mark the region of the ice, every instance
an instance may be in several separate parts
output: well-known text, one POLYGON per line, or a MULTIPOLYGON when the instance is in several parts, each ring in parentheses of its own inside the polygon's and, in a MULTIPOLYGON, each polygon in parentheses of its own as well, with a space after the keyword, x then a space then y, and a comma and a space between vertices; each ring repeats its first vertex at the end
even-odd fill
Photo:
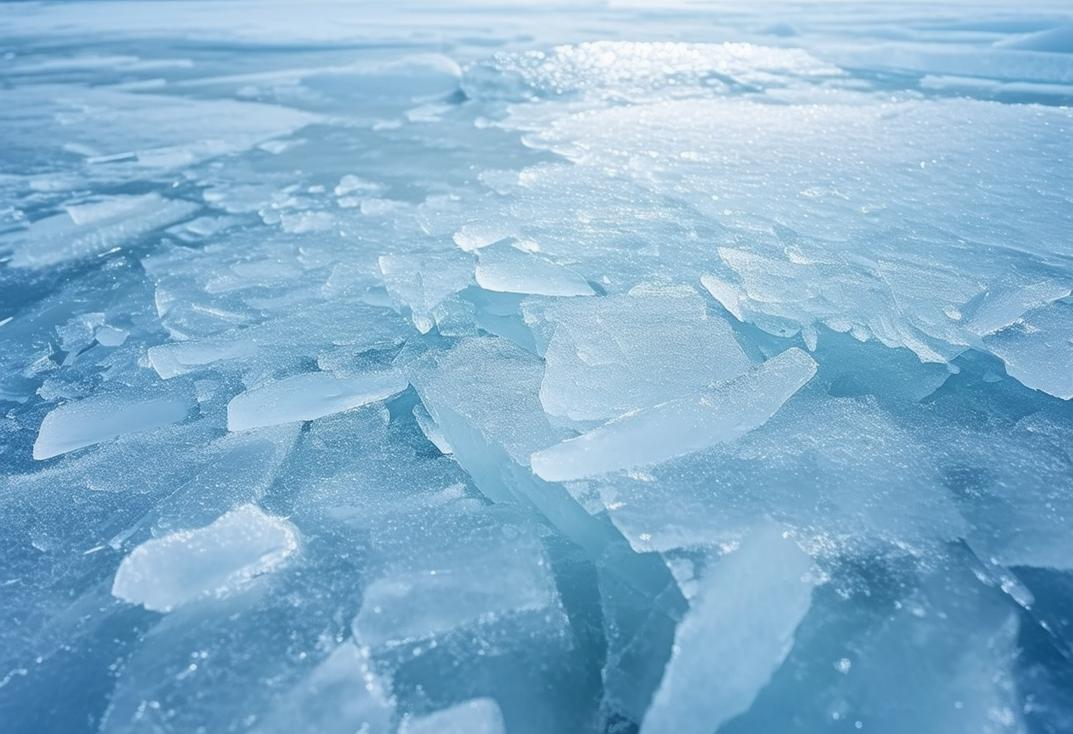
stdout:
POLYGON ((501 527, 491 526, 479 514, 457 514, 448 510, 439 512, 441 517, 427 520, 427 529, 445 528, 453 531, 436 537, 437 555, 422 558, 420 551, 427 541, 408 539, 410 547, 391 560, 386 574, 370 584, 364 595, 361 609, 353 622, 356 640, 373 647, 388 647, 434 639, 470 626, 495 625, 511 618, 541 615, 554 624, 560 601, 542 548, 528 529, 510 524, 501 527), (492 578, 497 579, 494 585, 487 582, 492 578))
MULTIPOLYGON (((952 495, 936 488, 943 485, 940 467, 930 462, 925 445, 914 439, 910 428, 893 419, 873 400, 848 397, 820 400, 803 392, 787 403, 770 421, 735 444, 723 445, 640 471, 615 473, 590 485, 616 526, 639 552, 668 552, 695 547, 718 548, 740 542, 759 516, 774 518, 799 534, 831 547, 882 548, 893 545, 924 554, 963 535, 967 528, 952 495)), ((993 446, 993 440, 977 436, 964 440, 993 446)), ((908 419, 923 423, 926 416, 918 414, 908 419)))
POLYGON ((406 380, 396 372, 391 372, 354 377, 340 377, 324 372, 310 372, 258 385, 232 399, 227 405, 227 424, 230 431, 238 431, 293 422, 312 420, 387 398, 404 390, 407 385, 406 380))
POLYGON ((776 75, 815 77, 836 76, 841 73, 838 68, 821 62, 800 49, 782 49, 744 44, 637 43, 614 41, 598 41, 581 44, 558 46, 547 52, 498 53, 488 65, 477 65, 467 71, 465 90, 480 97, 523 97, 527 94, 564 95, 591 92, 637 97, 664 90, 673 95, 703 92, 735 85, 746 85, 766 82, 776 75))
POLYGON ((517 293, 550 296, 589 296, 595 293, 583 277, 566 268, 535 254, 528 254, 514 246, 488 247, 481 250, 475 272, 476 283, 482 288, 493 292, 517 293))
POLYGON ((743 375, 721 382, 711 389, 625 414, 579 436, 534 453, 531 458, 534 473, 549 481, 567 481, 660 462, 738 438, 766 422, 786 400, 813 377, 817 365, 803 350, 792 348, 743 375))
MULTIPOLYGON (((684 396, 747 371, 750 364, 724 320, 708 317, 704 302, 692 289, 638 286, 628 293, 586 301, 548 304, 539 316, 553 330, 544 354, 545 368, 539 396, 547 414, 579 421, 607 420, 638 409, 684 396)), ((534 308, 530 320, 538 319, 534 308)))
POLYGON ((87 0, 76 4, 10 3, 0 28, 0 714, 4 734, 248 732, 266 734, 449 732, 627 734, 631 732, 1045 734, 1073 731, 1073 371, 1073 62, 1068 1, 711 2, 483 3, 87 0))
POLYGON ((505 734, 506 730, 502 715, 496 702, 490 699, 475 699, 447 709, 423 716, 405 717, 399 728, 400 734, 505 734))
POLYGON ((285 520, 268 515, 255 505, 243 505, 223 515, 208 526, 177 532, 147 541, 133 550, 121 563, 112 586, 113 596, 155 611, 166 612, 202 596, 220 596, 234 592, 260 575, 271 572, 298 549, 297 529, 285 520))
POLYGON ((714 562, 714 568, 702 579, 694 604, 676 632, 674 652, 640 730, 646 734, 665 732, 711 732, 750 707, 760 689, 766 684, 792 648, 794 632, 809 610, 814 578, 811 559, 775 526, 758 529, 744 541, 741 548, 714 562))
POLYGON ((11 233, 0 236, 0 249, 8 249, 12 255, 10 261, 13 267, 40 268, 90 256, 135 242, 150 233, 184 219, 197 210, 199 206, 189 201, 169 199, 156 194, 148 194, 140 196, 120 197, 96 203, 67 207, 67 212, 33 222, 24 232, 11 233))
POLYGON ((1033 51, 1057 53, 1073 53, 1073 25, 1066 25, 1005 39, 996 43, 996 47, 1033 51))
POLYGON ((113 397, 91 398, 65 404, 53 409, 44 417, 33 446, 33 459, 43 460, 127 434, 140 432, 184 420, 193 410, 193 400, 179 396, 144 397, 118 395, 113 397))
POLYGON ((327 734, 352 734, 355 730, 372 734, 385 734, 392 731, 393 705, 381 683, 370 671, 366 654, 352 642, 345 642, 337 648, 301 682, 283 696, 281 701, 273 707, 265 720, 252 730, 262 734, 283 734, 307 727, 315 727, 317 731, 327 734))

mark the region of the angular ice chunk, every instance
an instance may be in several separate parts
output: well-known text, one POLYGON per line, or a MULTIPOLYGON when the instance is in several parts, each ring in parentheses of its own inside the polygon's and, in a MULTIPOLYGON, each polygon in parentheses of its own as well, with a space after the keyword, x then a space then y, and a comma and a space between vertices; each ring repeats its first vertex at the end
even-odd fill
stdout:
POLYGON ((984 338, 983 342, 991 352, 1004 361, 1008 374, 1028 387, 1037 389, 1064 400, 1073 400, 1073 304, 1062 300, 1053 304, 1029 311, 1016 323, 984 338))
POLYGON ((0 248, 10 248, 12 252, 10 263, 13 267, 28 268, 46 267, 88 256, 128 244, 149 233, 184 219, 198 209, 198 205, 191 202, 166 198, 154 193, 137 196, 119 196, 100 202, 68 207, 67 212, 34 222, 28 229, 0 236, 0 248))
POLYGON ((173 342, 151 347, 147 350, 149 363, 161 378, 168 379, 181 375, 214 362, 253 355, 257 350, 256 344, 249 340, 231 338, 226 340, 196 340, 173 342))
POLYGON ((479 489, 493 501, 529 505, 538 509, 551 523, 595 557, 617 536, 589 515, 563 487, 543 481, 529 469, 529 458, 533 451, 563 439, 571 433, 551 424, 536 398, 543 368, 540 358, 500 338, 466 338, 449 351, 430 354, 411 370, 411 381, 453 451, 454 458, 465 469, 479 489))
POLYGON ((392 536, 380 531, 384 550, 393 549, 385 575, 373 581, 365 591, 360 610, 352 624, 359 643, 376 647, 393 646, 446 635, 456 630, 529 613, 541 613, 557 623, 563 623, 558 592, 544 551, 530 524, 505 522, 510 514, 498 515, 441 507, 415 514, 413 527, 397 521, 392 536), (418 532, 409 537, 400 531, 412 529, 418 532))
POLYGON ((537 255, 523 252, 512 246, 494 246, 481 250, 475 272, 475 280, 480 287, 488 291, 554 296, 587 296, 595 294, 585 278, 569 269, 537 255))
POLYGON ((116 597, 155 611, 167 612, 184 603, 205 596, 222 596, 237 589, 257 576, 272 571, 297 549, 299 536, 296 528, 286 520, 267 514, 256 505, 248 504, 232 510, 205 527, 181 531, 147 541, 136 548, 120 563, 111 591, 116 597))
POLYGON ((515 235, 516 233, 514 229, 498 224, 473 222, 464 224, 451 237, 458 247, 467 252, 474 252, 515 235))
POLYGON ((473 258, 454 249, 453 251, 412 254, 382 255, 378 261, 379 267, 385 287, 394 300, 401 306, 408 307, 415 326, 422 334, 430 331, 434 323, 433 310, 449 296, 467 287, 473 280, 473 258))
POLYGON ((976 307, 966 326, 973 332, 981 336, 988 335, 1012 325, 1028 311, 1067 297, 1073 293, 1068 283, 1051 280, 1044 280, 1016 288, 997 289, 987 292, 976 307))
POLYGON ((194 405, 191 399, 175 395, 152 397, 110 396, 89 398, 59 406, 45 416, 33 448, 33 457, 38 460, 46 459, 126 434, 144 431, 181 421, 190 413, 194 405))
POLYGON ((817 368, 816 362, 799 348, 791 348, 762 364, 748 373, 691 396, 680 398, 624 415, 582 435, 533 453, 530 462, 534 472, 547 481, 567 481, 660 462, 720 443, 732 441, 765 423, 784 402, 812 378, 817 368))
POLYGON ((423 716, 407 716, 402 720, 398 734, 505 734, 506 730, 502 714, 497 703, 491 698, 478 698, 423 716))
MULTIPOLYGON (((764 425, 734 443, 721 445, 635 472, 618 473, 584 483, 590 495, 599 495, 612 521, 638 552, 719 546, 738 541, 760 517, 769 517, 809 537, 822 537, 831 546, 862 554, 893 546, 924 556, 964 536, 969 528, 950 494, 940 489, 944 478, 929 456, 926 444, 871 398, 833 398, 815 389, 790 401, 764 425)), ((976 446, 986 445, 985 439, 974 435, 963 443, 976 446)), ((908 420, 911 424, 924 422, 919 413, 908 420)), ((966 465, 974 459, 960 456, 956 463, 966 465)), ((1012 471, 1030 474, 1023 466, 1012 471)), ((1048 474, 1040 483, 1055 480, 1048 474)), ((955 433, 950 440, 962 443, 955 433)))
POLYGON ((392 730, 393 704, 380 681, 370 670, 366 654, 352 641, 347 641, 338 647, 301 682, 281 698, 264 721, 252 730, 257 734, 291 734, 302 731, 314 731, 320 734, 389 734, 392 730))
POLYGON ((694 605, 676 632, 674 652, 640 730, 644 734, 710 734, 730 719, 746 711, 791 650, 795 630, 810 608, 813 585, 811 558, 792 541, 784 538, 779 528, 768 525, 749 537, 740 549, 715 561, 715 567, 703 577, 694 605))
POLYGON ((691 288, 636 287, 627 294, 550 304, 543 311, 543 317, 554 330, 545 352, 546 368, 539 392, 546 413, 578 421, 607 420, 627 412, 681 397, 746 372, 751 365, 724 319, 708 317, 703 299, 691 288))
POLYGON ((296 375, 260 385, 233 398, 228 405, 228 430, 237 431, 292 422, 312 420, 390 397, 406 389, 408 383, 400 373, 391 370, 351 377, 339 377, 327 372, 314 372, 296 375))

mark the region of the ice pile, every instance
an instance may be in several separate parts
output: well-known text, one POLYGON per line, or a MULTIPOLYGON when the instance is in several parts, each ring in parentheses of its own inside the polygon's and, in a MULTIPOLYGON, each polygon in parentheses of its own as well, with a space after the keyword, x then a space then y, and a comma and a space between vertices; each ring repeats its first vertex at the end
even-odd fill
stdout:
POLYGON ((827 9, 720 7, 395 7, 229 2, 18 5, 1 31, 4 151, 0 160, 0 727, 4 732, 449 734, 863 732, 886 734, 1052 734, 1073 731, 1073 68, 1069 8, 837 4, 827 9))

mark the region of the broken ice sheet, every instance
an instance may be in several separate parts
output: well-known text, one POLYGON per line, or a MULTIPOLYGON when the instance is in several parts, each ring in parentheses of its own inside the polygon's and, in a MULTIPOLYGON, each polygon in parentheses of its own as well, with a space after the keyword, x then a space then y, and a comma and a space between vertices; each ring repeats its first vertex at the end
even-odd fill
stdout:
POLYGON ((489 291, 554 296, 589 296, 595 293, 583 277, 567 268, 534 254, 526 252, 512 245, 486 247, 480 251, 475 273, 476 284, 489 291))
POLYGON ((525 4, 360 7, 315 1, 311 5, 143 4, 10 5, 0 34, 6 103, 0 110, 0 401, 0 717, 6 730, 119 733, 490 731, 515 734, 697 730, 708 732, 1063 732, 1071 729, 1070 608, 1070 218, 1068 9, 1055 2, 951 4, 746 4, 727 12, 701 3, 578 5, 542 13, 525 4))

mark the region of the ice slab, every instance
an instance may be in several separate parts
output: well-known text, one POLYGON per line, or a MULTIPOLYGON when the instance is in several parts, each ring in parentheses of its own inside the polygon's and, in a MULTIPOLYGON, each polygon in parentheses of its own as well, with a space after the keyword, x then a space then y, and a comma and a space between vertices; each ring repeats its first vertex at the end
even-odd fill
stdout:
POLYGON ((380 648, 434 639, 464 628, 509 623, 511 619, 540 614, 553 624, 561 618, 560 601, 544 550, 530 526, 506 522, 501 528, 494 522, 496 516, 449 507, 436 509, 437 519, 422 513, 415 519, 423 519, 425 538, 379 534, 385 549, 393 548, 382 577, 373 581, 365 592, 360 610, 353 622, 354 635, 361 644, 380 648))
POLYGON ((705 302, 690 288, 637 286, 626 294, 586 300, 549 304, 538 315, 535 309, 526 312, 529 321, 542 320, 553 331, 544 353, 546 365, 539 393, 546 413, 576 421, 607 420, 637 409, 678 398, 741 374, 751 365, 724 319, 707 317, 705 302))
POLYGON ((673 400, 626 414, 586 433, 533 453, 531 460, 533 471, 547 481, 567 481, 660 462, 720 443, 733 441, 764 423, 816 373, 816 362, 800 349, 791 348, 742 376, 728 380, 695 395, 673 400))
MULTIPOLYGON (((934 462, 925 440, 913 436, 912 426, 925 423, 925 415, 910 415, 907 426, 894 418, 873 399, 831 397, 799 394, 762 426, 736 441, 640 470, 621 472, 583 482, 587 496, 598 495, 611 520, 638 552, 673 553, 680 549, 731 547, 747 535, 758 517, 769 517, 831 551, 865 555, 893 547, 926 555, 963 536, 969 529, 953 494, 943 488, 944 462, 934 462)), ((950 460, 951 465, 965 464, 966 460, 950 460)))
POLYGON ((238 589, 256 577, 273 570, 298 549, 298 531, 288 521, 267 514, 257 506, 250 504, 234 509, 207 526, 173 533, 141 544, 125 557, 116 573, 112 588, 113 596, 155 611, 166 612, 198 598, 225 595, 238 589))
POLYGON ((389 372, 352 377, 340 377, 324 372, 313 372, 289 377, 259 385, 235 397, 227 404, 227 421, 229 430, 238 431, 293 422, 312 420, 387 398, 406 389, 408 382, 399 372, 389 372))
POLYGON ((366 654, 351 640, 339 646, 304 679, 281 697, 262 722, 252 729, 258 734, 284 734, 313 729, 326 734, 352 734, 357 731, 367 734, 387 734, 393 731, 392 722, 394 715, 393 703, 383 685, 371 671, 366 654))
POLYGON ((983 342, 991 352, 1003 360, 1010 375, 1025 385, 1066 400, 1073 399, 1073 371, 1070 367, 1073 353, 1073 304, 1060 300, 1051 306, 1031 310, 1023 314, 1017 323, 984 338, 983 342))
POLYGON ((33 449, 33 459, 43 460, 127 434, 145 431, 184 420, 193 410, 193 400, 180 396, 146 396, 119 395, 88 398, 59 406, 48 413, 42 421, 33 449))
POLYGON ((456 250, 446 252, 406 255, 383 255, 378 260, 385 287, 400 307, 408 308, 416 328, 422 333, 428 333, 435 324, 434 310, 448 297, 464 288, 473 281, 474 273, 472 258, 456 250))
POLYGON ((428 715, 405 717, 400 725, 399 734, 505 734, 506 730, 501 711, 493 699, 484 698, 471 700, 428 715))
POLYGON ((446 353, 430 353, 410 369, 410 380, 453 451, 453 455, 485 495, 497 502, 517 503, 534 508, 575 542, 597 557, 614 537, 563 489, 534 475, 528 461, 534 451, 569 436, 569 431, 552 425, 541 406, 537 395, 543 369, 541 359, 501 338, 465 338, 446 353))
POLYGON ((188 217, 200 208, 197 204, 185 200, 165 198, 156 193, 137 196, 121 196, 93 203, 67 207, 67 212, 35 221, 24 231, 0 235, 0 248, 11 251, 11 266, 25 268, 43 268, 91 256, 136 242, 140 238, 188 217))
POLYGON ((746 539, 741 548, 715 561, 714 567, 701 581, 696 600, 676 632, 674 651, 641 727, 643 734, 715 732, 725 722, 746 711, 791 650, 796 629, 810 608, 814 572, 811 559, 777 527, 764 527, 746 539))
POLYGON ((475 281, 480 287, 490 291, 566 297, 571 296, 589 296, 595 293, 583 277, 567 268, 534 254, 525 252, 513 246, 487 247, 481 250, 475 272, 475 281))

